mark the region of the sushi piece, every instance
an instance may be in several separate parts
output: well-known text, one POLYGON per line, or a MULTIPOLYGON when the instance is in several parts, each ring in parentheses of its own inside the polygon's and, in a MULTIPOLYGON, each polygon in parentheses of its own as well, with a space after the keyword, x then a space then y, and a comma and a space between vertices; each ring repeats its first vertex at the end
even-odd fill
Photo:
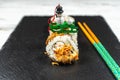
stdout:
POLYGON ((61 6, 59 4, 55 9, 55 15, 53 17, 49 18, 48 23, 49 21, 49 35, 46 41, 46 53, 53 62, 52 64, 54 65, 58 65, 60 63, 67 64, 65 63, 70 63, 74 61, 77 61, 79 58, 79 53, 77 39, 77 32, 78 32, 77 28, 74 23, 75 23, 75 22, 74 18, 73 18, 69 16, 64 16, 62 15, 63 11, 61 6))

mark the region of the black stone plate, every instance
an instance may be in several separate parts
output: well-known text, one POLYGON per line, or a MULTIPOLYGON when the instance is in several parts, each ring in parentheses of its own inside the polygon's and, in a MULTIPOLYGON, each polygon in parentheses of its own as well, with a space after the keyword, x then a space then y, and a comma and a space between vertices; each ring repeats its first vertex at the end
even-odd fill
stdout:
MULTIPOLYGON (((111 72, 106 65, 103 60, 95 49, 84 35, 80 29, 79 30, 78 36, 79 50, 80 52, 79 61, 71 65, 52 66, 51 63, 50 58, 49 60, 48 56, 44 55, 45 47, 46 47, 45 42, 49 34, 47 29, 48 25, 47 21, 49 17, 31 16, 27 16, 22 19, 22 20, 10 36, 9 38, 2 48, 0 52, 0 80, 115 80, 115 79, 111 72)), ((75 16, 73 17, 76 19, 76 23, 78 21, 83 22, 83 21, 87 23, 100 40, 106 48, 110 53, 112 57, 116 60, 116 61, 120 66, 120 44, 118 40, 109 27, 103 18, 99 16, 75 16)))

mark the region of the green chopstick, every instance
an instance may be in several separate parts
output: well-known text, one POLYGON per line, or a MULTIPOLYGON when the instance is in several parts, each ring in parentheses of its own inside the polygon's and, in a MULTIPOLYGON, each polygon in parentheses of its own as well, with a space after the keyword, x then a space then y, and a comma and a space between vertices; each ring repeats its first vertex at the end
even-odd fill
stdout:
POLYGON ((90 35, 95 41, 97 44, 102 50, 109 59, 113 65, 114 65, 120 75, 120 67, 119 66, 111 56, 110 54, 102 44, 100 41, 95 35, 85 22, 83 22, 83 24, 90 35))
POLYGON ((93 45, 99 53, 109 68, 110 69, 117 80, 120 80, 120 75, 116 68, 111 62, 108 57, 107 57, 103 51, 98 45, 95 41, 90 35, 80 22, 78 22, 78 24, 81 29, 89 40, 93 45))

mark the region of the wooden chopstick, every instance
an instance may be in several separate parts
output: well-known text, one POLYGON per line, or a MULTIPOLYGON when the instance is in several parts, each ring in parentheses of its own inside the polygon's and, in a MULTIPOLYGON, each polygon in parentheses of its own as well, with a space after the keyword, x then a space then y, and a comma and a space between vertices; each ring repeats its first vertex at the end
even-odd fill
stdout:
POLYGON ((111 62, 115 67, 120 74, 120 67, 119 66, 111 56, 110 54, 102 44, 98 38, 96 36, 85 22, 83 22, 83 24, 86 29, 90 35, 95 41, 105 54, 109 59, 111 62))
POLYGON ((90 42, 93 44, 93 45, 99 53, 109 68, 112 71, 113 75, 116 77, 117 80, 120 80, 120 73, 119 73, 119 70, 120 69, 116 62, 113 60, 113 58, 109 55, 108 51, 104 47, 95 35, 90 29, 87 25, 86 23, 83 23, 84 24, 84 26, 80 22, 78 22, 79 28, 79 26, 90 42), (84 26, 86 27, 84 28, 84 26), (85 28, 86 28, 86 29, 85 28), (87 29, 87 30, 86 30, 87 29), (107 54, 107 55, 106 55, 107 54))

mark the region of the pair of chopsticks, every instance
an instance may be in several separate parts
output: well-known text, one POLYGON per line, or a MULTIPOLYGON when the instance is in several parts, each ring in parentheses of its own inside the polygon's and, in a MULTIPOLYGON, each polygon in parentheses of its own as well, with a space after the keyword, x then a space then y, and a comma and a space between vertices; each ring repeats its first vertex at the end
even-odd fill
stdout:
POLYGON ((109 53, 105 48, 100 41, 95 35, 89 27, 84 21, 83 24, 79 22, 78 23, 78 24, 81 29, 86 36, 96 49, 99 53, 109 68, 110 69, 117 80, 120 80, 120 67, 119 66, 115 61, 110 55, 109 53))

